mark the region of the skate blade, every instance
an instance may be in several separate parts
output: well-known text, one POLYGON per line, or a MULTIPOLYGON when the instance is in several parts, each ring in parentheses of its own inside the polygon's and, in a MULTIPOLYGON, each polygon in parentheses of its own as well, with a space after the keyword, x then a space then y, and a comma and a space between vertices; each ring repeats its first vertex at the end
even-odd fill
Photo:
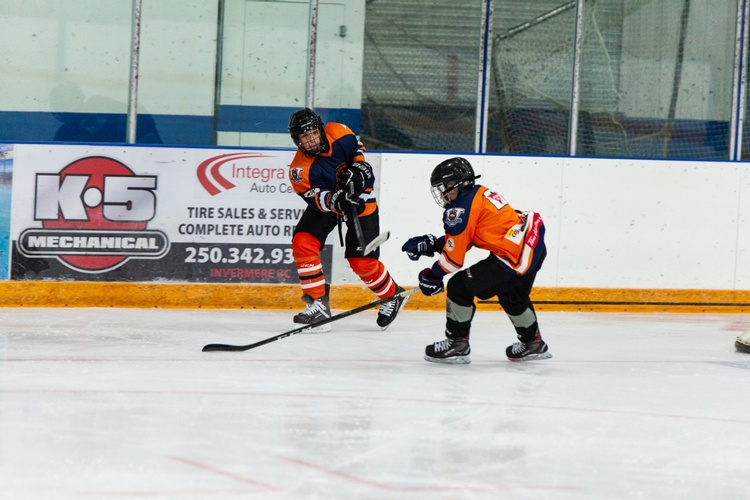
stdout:
POLYGON ((548 352, 543 352, 545 353, 533 354, 529 355, 522 358, 507 358, 512 362, 522 362, 536 360, 540 360, 552 358, 552 354, 548 352))
POLYGON ((427 361, 435 363, 444 364, 470 364, 471 362, 470 356, 455 356, 447 358, 436 358, 425 355, 424 358, 427 361))
MULTIPOLYGON (((306 329, 299 333, 326 333, 331 331, 331 324, 323 324, 325 325, 316 326, 306 329)), ((301 327, 305 324, 293 323, 299 327, 301 327)))

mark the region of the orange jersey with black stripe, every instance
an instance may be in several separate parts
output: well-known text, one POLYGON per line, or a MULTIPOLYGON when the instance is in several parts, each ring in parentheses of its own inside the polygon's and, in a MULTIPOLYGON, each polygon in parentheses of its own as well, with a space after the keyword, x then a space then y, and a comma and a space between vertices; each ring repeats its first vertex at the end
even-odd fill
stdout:
MULTIPOLYGON (((310 206, 321 212, 336 212, 329 204, 330 195, 339 189, 337 181, 338 174, 353 163, 365 161, 364 153, 365 149, 353 132, 348 126, 335 122, 330 122, 325 125, 325 133, 330 146, 328 152, 310 156, 298 149, 289 167, 289 178, 295 192, 310 206)), ((375 212, 377 205, 374 190, 374 175, 366 184, 364 192, 360 196, 366 203, 364 212, 360 216, 366 216, 375 212)))
POLYGON ((534 212, 523 212, 513 209, 501 195, 481 185, 477 185, 472 188, 462 191, 458 197, 448 205, 444 212, 443 221, 445 232, 445 241, 439 258, 432 267, 432 272, 435 276, 442 277, 460 270, 464 264, 466 254, 470 248, 475 247, 489 251, 503 267, 519 274, 524 274, 535 267, 540 257, 545 253, 544 242, 544 226, 541 217, 534 212))

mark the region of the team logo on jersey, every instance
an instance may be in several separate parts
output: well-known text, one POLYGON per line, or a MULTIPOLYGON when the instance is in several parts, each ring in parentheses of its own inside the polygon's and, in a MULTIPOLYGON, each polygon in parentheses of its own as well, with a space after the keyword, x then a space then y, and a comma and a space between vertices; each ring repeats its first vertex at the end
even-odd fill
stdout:
POLYGON ((444 249, 449 252, 453 250, 455 247, 455 243, 453 239, 454 238, 448 237, 445 242, 444 249))
POLYGON ((296 184, 302 183, 303 179, 302 173, 304 169, 300 167, 290 167, 290 180, 296 184))
POLYGON ((466 209, 463 208, 451 208, 446 210, 444 214, 444 224, 448 226, 453 227, 463 222, 462 217, 466 209))
POLYGON ((169 242, 164 232, 147 229, 147 223, 155 217, 157 177, 153 175, 140 176, 118 161, 107 157, 93 156, 76 160, 57 173, 37 173, 35 182, 34 220, 41 222, 42 228, 28 228, 21 233, 17 243, 19 252, 28 257, 41 257, 56 258, 67 267, 85 273, 101 273, 119 267, 131 258, 161 258, 169 249, 169 242))

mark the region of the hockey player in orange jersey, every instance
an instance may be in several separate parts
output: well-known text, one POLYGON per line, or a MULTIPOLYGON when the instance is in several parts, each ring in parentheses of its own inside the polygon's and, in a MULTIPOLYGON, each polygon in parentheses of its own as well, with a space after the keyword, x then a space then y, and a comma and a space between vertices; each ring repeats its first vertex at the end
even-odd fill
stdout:
POLYGON ((542 340, 530 294, 536 276, 546 256, 544 239, 545 229, 541 217, 534 212, 523 212, 513 209, 501 195, 475 182, 478 177, 469 162, 463 158, 457 157, 441 162, 431 173, 431 190, 436 202, 445 209, 443 216, 445 235, 438 238, 431 234, 410 238, 401 248, 413 260, 439 253, 439 258, 432 266, 421 271, 418 277, 421 291, 426 295, 434 295, 444 291, 443 278, 453 273, 447 284, 446 339, 427 346, 424 359, 432 362, 458 364, 470 364, 470 347, 469 340, 471 324, 476 308, 474 301, 476 297, 485 300, 496 295, 516 331, 518 341, 506 349, 506 355, 512 361, 551 358, 546 342, 542 340), (463 270, 466 253, 472 246, 491 252, 487 258, 463 270))
MULTIPOLYGON (((319 255, 328 235, 343 221, 347 229, 345 237, 345 257, 351 268, 379 299, 388 298, 405 290, 398 286, 380 260, 378 247, 365 256, 354 229, 352 216, 358 216, 365 241, 371 241, 379 235, 379 212, 374 190, 374 178, 372 168, 365 160, 363 146, 349 127, 333 121, 324 125, 320 116, 308 107, 291 114, 288 130, 298 149, 289 167, 289 178, 295 191, 308 205, 293 231, 292 249, 303 293, 303 299, 307 306, 304 311, 294 316, 294 323, 312 325, 331 316, 328 287, 319 255)), ((380 307, 376 322, 383 329, 387 328, 395 319, 409 296, 404 296, 384 303, 380 307)), ((330 324, 315 327, 314 331, 328 331, 330 324)))

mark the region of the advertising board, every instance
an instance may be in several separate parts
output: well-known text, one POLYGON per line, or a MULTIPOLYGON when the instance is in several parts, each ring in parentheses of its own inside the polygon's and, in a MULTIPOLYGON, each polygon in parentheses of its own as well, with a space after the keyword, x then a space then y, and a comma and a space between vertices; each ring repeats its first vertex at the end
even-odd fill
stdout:
MULTIPOLYGON (((113 281, 165 281, 255 283, 298 283, 291 245, 293 230, 306 205, 294 192, 289 180, 288 167, 294 151, 274 150, 235 150, 56 145, 15 145, 12 225, 12 279, 35 279, 113 281)), ((331 245, 326 245, 321 255, 325 271, 330 272, 332 253, 331 245)))

